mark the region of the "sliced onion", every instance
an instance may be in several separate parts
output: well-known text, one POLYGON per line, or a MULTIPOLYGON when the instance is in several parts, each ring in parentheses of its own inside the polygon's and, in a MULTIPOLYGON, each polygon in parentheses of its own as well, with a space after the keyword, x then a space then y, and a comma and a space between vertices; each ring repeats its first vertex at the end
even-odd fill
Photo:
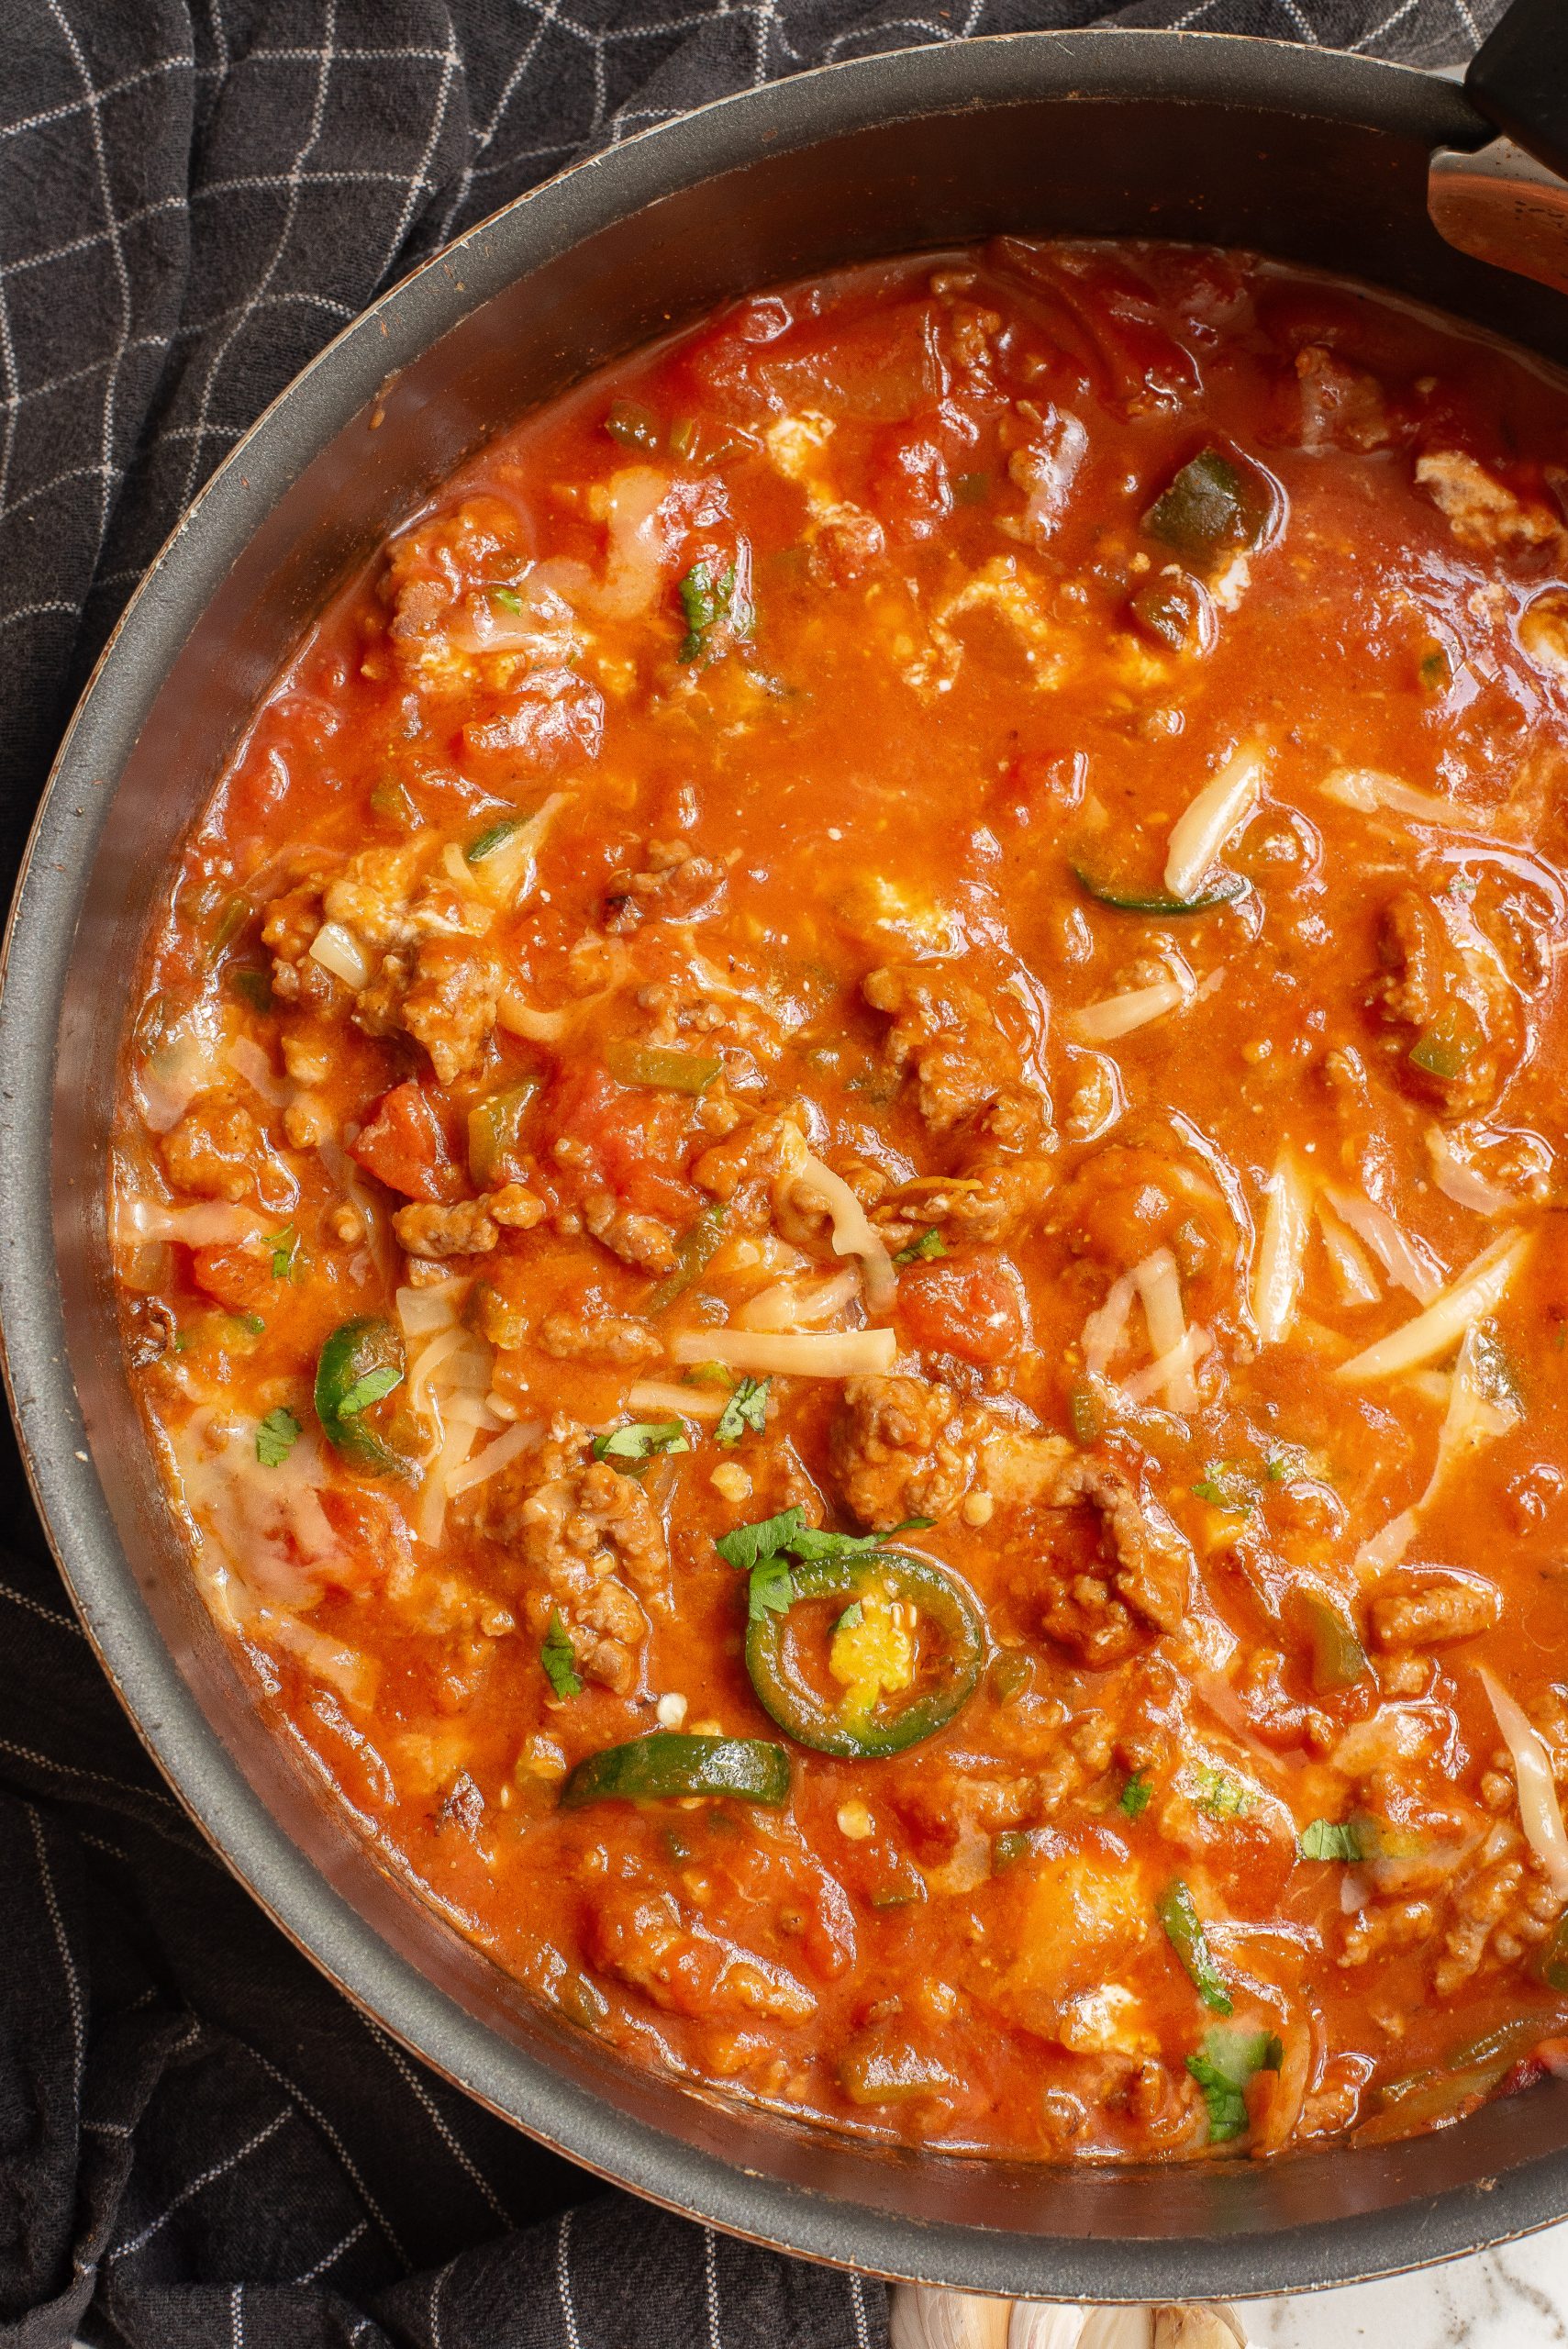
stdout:
POLYGON ((275 1108, 286 1108, 295 1097, 296 1087, 277 1076, 268 1054, 255 1040, 241 1037, 229 1045, 225 1055, 228 1064, 244 1078, 261 1097, 275 1108))
POLYGON ((1358 1242, 1342 1221, 1320 1198, 1317 1204, 1317 1220, 1341 1302, 1351 1307, 1377 1302, 1383 1293, 1358 1242))
POLYGON ((1306 1251, 1311 1226, 1313 1191, 1294 1153, 1288 1147, 1281 1150, 1267 1186, 1267 1203, 1254 1275, 1252 1309, 1259 1342, 1275 1345, 1283 1341, 1296 1319, 1303 1283, 1306 1251))
POLYGON ((603 584, 582 590, 583 600, 605 618, 629 620, 651 609, 659 596, 669 555, 669 532, 661 517, 661 507, 671 486, 669 476, 652 466, 635 466, 621 469, 610 477, 605 490, 608 535, 607 558, 603 584))
POLYGON ((1077 1036, 1092 1044, 1111 1041, 1179 1008, 1186 1002, 1190 990, 1174 977, 1105 998, 1071 1015, 1071 1024, 1077 1036))
POLYGON ((1518 1704, 1506 1692, 1485 1664, 1476 1667, 1514 1764, 1522 1830, 1559 1899, 1568 1899, 1568 1840, 1547 1746, 1518 1704))
POLYGON ((1319 786, 1324 795, 1344 805, 1370 814, 1382 807, 1421 820, 1470 829, 1485 829, 1489 820, 1486 815, 1399 782, 1396 778, 1375 769, 1334 769, 1319 786))
POLYGON ((1173 1409, 1191 1409, 1196 1408, 1196 1395, 1191 1374, 1196 1363, 1211 1350, 1214 1341, 1208 1331, 1198 1325, 1190 1326, 1179 1345, 1142 1371, 1118 1383, 1122 1392, 1132 1403, 1140 1404, 1164 1392, 1173 1409), (1193 1398, 1178 1404, 1175 1399, 1176 1393, 1193 1398))
POLYGON ((1119 1276, 1108 1292, 1104 1302, 1085 1321, 1082 1339, 1086 1370, 1091 1377, 1104 1375, 1125 1338, 1138 1286, 1131 1273, 1119 1276))
POLYGON ((1449 1351, 1473 1323, 1493 1310, 1507 1291, 1529 1251, 1529 1234, 1512 1230, 1500 1235, 1451 1287, 1443 1292, 1422 1313, 1337 1368, 1333 1375, 1341 1380, 1361 1382, 1384 1378, 1420 1366, 1449 1351))
POLYGON ((1427 1305, 1440 1293, 1446 1275, 1440 1260, 1427 1244, 1406 1232, 1389 1215, 1363 1194, 1329 1182, 1322 1189, 1336 1215, 1369 1247, 1391 1280, 1427 1305))
POLYGON ((873 1311, 890 1310, 897 1294, 896 1275, 884 1242, 870 1223, 864 1208, 849 1185, 819 1158, 806 1152, 793 1169, 791 1187, 797 1194, 803 1187, 816 1194, 828 1212, 832 1225, 832 1244, 835 1254, 859 1256, 863 1270, 867 1305, 873 1311))
POLYGON ((673 1340, 670 1351, 675 1362, 687 1364, 712 1360, 744 1374, 757 1375, 787 1375, 839 1379, 891 1373, 896 1358, 896 1336, 890 1327, 842 1332, 765 1334, 724 1328, 681 1332, 673 1340))
POLYGON ((1512 1196, 1486 1179, 1455 1151, 1448 1135, 1436 1123, 1427 1129, 1426 1142, 1437 1187, 1453 1202, 1481 1215, 1493 1216, 1509 1209, 1515 1203, 1512 1196))
POLYGON ((358 992, 369 985, 373 971, 367 951, 354 933, 340 922, 328 921, 319 928, 308 950, 310 958, 358 992))
POLYGON ((138 1197, 123 1201, 120 1210, 123 1230, 138 1239, 153 1242, 173 1240, 194 1248, 245 1242, 270 1227, 270 1220, 245 1208, 218 1201, 202 1201, 172 1207, 138 1197))
POLYGON ((467 867, 473 882, 487 903, 501 908, 517 906, 528 896, 536 884, 538 856, 556 813, 570 801, 570 794, 555 793, 549 796, 532 816, 521 821, 490 853, 467 867))
POLYGON ((140 1119, 150 1131, 161 1134, 172 1130, 195 1098, 220 1084, 220 1038, 206 1010, 199 1008, 178 1021, 135 1067, 134 1081, 140 1119))
POLYGON ((395 1293, 396 1312, 406 1340, 428 1336, 450 1326, 456 1318, 456 1305, 467 1285, 463 1281, 453 1281, 425 1288, 400 1286, 395 1293))
POLYGON ((734 1327, 750 1330, 777 1332, 828 1322, 860 1296, 861 1273, 851 1266, 827 1278, 809 1281, 782 1281, 771 1285, 746 1301, 734 1314, 734 1327))
POLYGON ((498 1023, 503 1029, 528 1041, 549 1043, 560 1041, 567 1035, 578 1006, 566 1006, 549 1011, 528 1005, 511 988, 501 995, 497 1013, 498 1023))
POLYGON ((1267 757, 1257 744, 1243 746, 1199 792, 1173 829, 1163 879, 1166 891, 1174 898, 1190 899, 1224 846, 1249 818, 1258 801, 1267 757))

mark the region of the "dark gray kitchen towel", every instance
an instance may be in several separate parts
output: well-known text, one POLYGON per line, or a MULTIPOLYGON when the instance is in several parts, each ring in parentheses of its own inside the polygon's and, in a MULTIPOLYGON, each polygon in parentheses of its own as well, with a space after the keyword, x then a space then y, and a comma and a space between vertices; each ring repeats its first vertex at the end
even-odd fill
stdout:
MULTIPOLYGON (((1465 58, 1500 15, 1501 0, 1140 0, 1109 13, 1088 0, 0 0, 0 887, 7 889, 61 729, 113 619, 182 508, 268 399, 367 301, 460 230, 576 157, 722 94, 852 54, 984 33, 1105 21, 1266 34, 1429 64, 1465 58)), ((150 2349, 884 2349, 887 2314, 883 2288, 740 2245, 603 2190, 448 2089, 342 2001, 288 1945, 212 1858, 150 1768, 73 1622, 29 1505, 7 1428, 0 1432, 0 2349, 84 2341, 150 2349)))

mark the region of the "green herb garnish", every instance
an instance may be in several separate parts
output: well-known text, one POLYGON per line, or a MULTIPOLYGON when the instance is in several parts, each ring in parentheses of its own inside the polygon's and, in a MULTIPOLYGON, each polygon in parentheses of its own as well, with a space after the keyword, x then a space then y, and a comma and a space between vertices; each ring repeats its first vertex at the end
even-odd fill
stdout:
POLYGON ((565 1701, 581 1694, 582 1682, 575 1669, 575 1649, 557 1608, 552 1609, 546 1635, 539 1651, 540 1664, 556 1697, 565 1701))
POLYGON ((713 638, 722 627, 735 639, 750 638, 754 625, 755 613, 740 583, 737 566, 733 561, 718 571, 706 559, 696 562, 679 583, 678 591, 687 631, 678 650, 677 658, 685 664, 705 663, 717 656, 713 638))
POLYGON ((729 1396, 715 1430, 716 1439, 721 1445, 738 1444, 747 1431, 761 1432, 764 1429, 769 1380, 743 1376, 729 1396))
POLYGON ((1208 1944, 1190 1891, 1184 1879, 1173 1879, 1156 1902, 1156 1913, 1173 1950, 1203 2003, 1218 2013, 1229 2016, 1234 2010, 1230 1993, 1208 1944))
POLYGON ((593 1458, 619 1468, 623 1463, 636 1465, 659 1453, 680 1453, 691 1449, 683 1421, 677 1417, 656 1422, 632 1422, 593 1439, 593 1458))
POLYGON ((402 1382, 404 1372, 395 1364, 387 1364, 371 1368, 353 1382, 336 1405, 339 1419, 356 1418, 396 1388, 402 1382))
POLYGON ((271 1252, 271 1267, 272 1280, 297 1282, 302 1275, 303 1268, 300 1260, 300 1240, 293 1222, 269 1237, 266 1243, 271 1252))
POLYGON ((1297 1838, 1297 1854, 1302 1860, 1316 1862, 1343 1861, 1354 1865, 1365 1856, 1361 1832, 1353 1822, 1337 1822, 1320 1818, 1309 1822, 1297 1838))
POLYGON ((1243 1816, 1252 1800, 1251 1789, 1242 1780, 1228 1771, 1202 1764, 1188 1765, 1186 1776, 1195 1800, 1209 1816, 1218 1819, 1243 1816))
POLYGON ((1186 2057, 1186 2068, 1202 2089, 1207 2108, 1209 2143, 1223 2143, 1243 2133, 1249 2122, 1244 2091, 1247 2084, 1262 2069, 1278 2070, 1283 2058, 1283 2045, 1278 2036, 1262 2030, 1251 2031, 1216 2025, 1206 2033, 1199 2054, 1186 2057))
POLYGON ((932 1227, 916 1240, 895 1252, 892 1260, 896 1266, 945 1256, 949 1252, 940 1230, 932 1227))
POLYGON ((293 1412, 284 1407, 278 1407, 267 1414, 258 1425, 255 1441, 256 1458, 262 1466, 272 1467, 280 1465, 288 1455, 302 1433, 301 1423, 293 1412))
POLYGON ((1129 1778, 1118 1798, 1118 1809, 1130 1820, 1135 1820, 1141 1816, 1151 1801, 1153 1790, 1151 1783, 1144 1774, 1139 1773, 1129 1778))

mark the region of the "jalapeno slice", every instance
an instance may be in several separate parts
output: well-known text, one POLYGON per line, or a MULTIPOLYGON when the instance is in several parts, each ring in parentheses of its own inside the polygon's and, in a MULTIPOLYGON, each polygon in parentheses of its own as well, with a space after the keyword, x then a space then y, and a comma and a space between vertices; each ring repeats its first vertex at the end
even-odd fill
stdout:
POLYGON ((783 1609, 752 1609, 745 1656, 754 1690, 767 1712, 798 1742, 814 1750, 846 1758, 876 1758, 899 1753, 940 1730, 972 1695, 985 1659, 983 1620, 969 1592, 933 1563, 908 1552, 885 1550, 807 1561, 791 1568, 792 1597, 783 1609), (790 1620, 801 1604, 845 1600, 835 1628, 828 1666, 846 1692, 836 1706, 804 1672, 789 1634, 790 1620), (923 1621, 942 1635, 942 1653, 933 1660, 919 1652, 914 1631, 923 1621), (906 1702, 883 1700, 903 1685, 912 1690, 906 1702))
POLYGON ((692 1797, 728 1797, 775 1807, 788 1800, 791 1780, 789 1759, 782 1747, 768 1741, 661 1731, 591 1754, 574 1767, 561 1788, 560 1805, 573 1809, 599 1800, 617 1798, 641 1802, 692 1797))
POLYGON ((318 1356, 314 1390, 315 1408, 324 1434, 336 1451, 352 1465, 373 1475, 404 1475, 408 1464, 365 1422, 364 1414, 403 1383, 406 1359, 402 1336, 392 1322, 378 1317, 361 1317, 339 1326, 328 1338, 318 1356))
POLYGON ((1153 918, 1171 918, 1199 914, 1231 902, 1249 885, 1240 874, 1227 874, 1185 899, 1158 889, 1140 890, 1137 885, 1100 878, 1086 867, 1074 863, 1072 867, 1075 880, 1094 900, 1108 907, 1153 918))

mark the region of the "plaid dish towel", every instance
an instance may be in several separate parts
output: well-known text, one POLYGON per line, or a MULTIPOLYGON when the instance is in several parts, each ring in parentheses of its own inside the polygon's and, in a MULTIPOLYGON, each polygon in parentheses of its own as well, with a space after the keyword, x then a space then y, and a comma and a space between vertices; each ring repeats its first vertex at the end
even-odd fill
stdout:
MULTIPOLYGON (((282 1938, 212 1857, 148 1765, 72 1617, 29 1505, 8 1428, 0 1423, 0 2349, 54 2349, 72 2339, 144 2349, 886 2349, 884 2288, 750 2248, 607 2192, 446 2087, 346 2004, 282 1938)), ((309 357, 376 295, 451 236, 578 156, 718 95, 837 59, 928 41, 1100 20, 1095 0, 0 0, 0 882, 7 890, 57 740, 87 670, 141 571, 213 466, 309 357)), ((1501 14, 1501 0, 1132 0, 1106 20, 1266 34, 1427 64, 1464 59, 1501 14)))

